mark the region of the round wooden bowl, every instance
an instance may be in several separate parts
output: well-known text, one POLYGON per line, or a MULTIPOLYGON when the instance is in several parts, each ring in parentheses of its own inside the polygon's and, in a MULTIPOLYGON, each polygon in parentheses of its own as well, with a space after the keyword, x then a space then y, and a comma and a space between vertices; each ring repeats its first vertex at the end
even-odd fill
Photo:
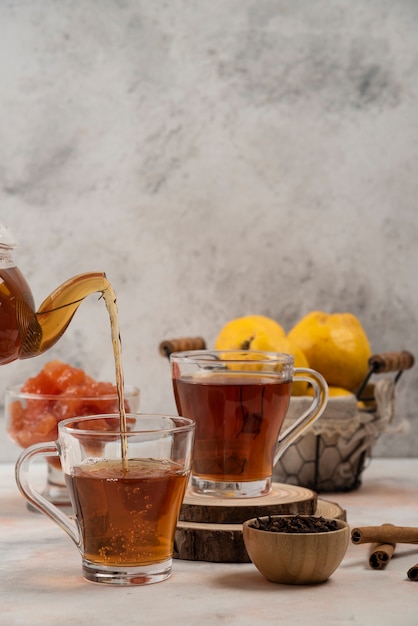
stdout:
MULTIPOLYGON (((350 529, 347 522, 337 519, 338 530, 323 532, 301 533, 278 532, 262 530, 251 526, 256 522, 256 518, 246 521, 243 525, 243 536, 246 549, 251 560, 263 576, 272 582, 287 584, 312 584, 324 582, 331 576, 338 567, 345 556, 349 541, 350 529)), ((276 517, 294 517, 292 516, 272 516, 272 520, 276 517)), ((257 518, 262 520, 268 518, 257 518)))

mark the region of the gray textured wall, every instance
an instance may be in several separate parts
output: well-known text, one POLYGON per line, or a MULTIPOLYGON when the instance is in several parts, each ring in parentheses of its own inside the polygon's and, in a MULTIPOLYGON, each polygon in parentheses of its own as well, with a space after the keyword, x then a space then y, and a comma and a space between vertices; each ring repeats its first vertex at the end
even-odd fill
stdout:
MULTIPOLYGON (((254 312, 274 317, 287 329, 309 310, 351 311, 361 319, 375 352, 408 348, 418 355, 417 325, 418 151, 418 3, 414 0, 333 1, 237 0, 186 1, 92 0, 29 0, 0 3, 0 58, 2 82, 0 93, 0 213, 20 242, 15 258, 30 282, 37 304, 57 285, 78 272, 104 270, 118 293, 126 381, 141 386, 143 410, 174 410, 168 364, 157 354, 158 343, 165 337, 202 334, 211 345, 221 326, 232 317, 254 312)), ((111 380, 113 372, 109 327, 104 305, 92 297, 82 306, 62 341, 44 358, 14 363, 1 369, 1 389, 34 373, 50 358, 60 358, 84 367, 94 376, 111 380)), ((410 420, 411 433, 381 438, 378 454, 416 455, 418 448, 418 367, 402 377, 398 392, 398 416, 410 420)))

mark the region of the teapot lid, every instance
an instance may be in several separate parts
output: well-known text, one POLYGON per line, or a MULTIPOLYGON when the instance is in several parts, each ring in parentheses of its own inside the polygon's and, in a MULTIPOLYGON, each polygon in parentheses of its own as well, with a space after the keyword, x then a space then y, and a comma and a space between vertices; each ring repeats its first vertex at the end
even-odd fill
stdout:
POLYGON ((16 245, 16 243, 8 228, 5 223, 0 220, 0 247, 7 248, 14 248, 16 245))

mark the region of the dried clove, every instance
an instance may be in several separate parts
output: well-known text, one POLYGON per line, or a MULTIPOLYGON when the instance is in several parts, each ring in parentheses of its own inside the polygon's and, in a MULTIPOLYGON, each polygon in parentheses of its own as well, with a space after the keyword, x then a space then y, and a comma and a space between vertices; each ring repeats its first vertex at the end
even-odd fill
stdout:
POLYGON ((250 526, 259 530, 272 532, 293 533, 321 533, 339 530, 338 521, 326 519, 321 516, 308 516, 294 515, 296 516, 271 517, 261 518, 257 517, 255 521, 250 526))

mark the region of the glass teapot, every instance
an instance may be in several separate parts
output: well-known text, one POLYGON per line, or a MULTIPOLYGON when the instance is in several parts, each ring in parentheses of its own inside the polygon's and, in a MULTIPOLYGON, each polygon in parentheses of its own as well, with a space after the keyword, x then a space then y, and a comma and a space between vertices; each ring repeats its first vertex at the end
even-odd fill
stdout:
POLYGON ((85 297, 96 292, 103 292, 110 286, 104 273, 88 273, 77 275, 61 285, 46 298, 37 311, 35 309, 34 300, 29 286, 22 274, 13 261, 13 250, 16 245, 6 225, 0 221, 0 366, 16 360, 34 357, 44 352, 54 345, 64 333, 77 309, 85 297))

